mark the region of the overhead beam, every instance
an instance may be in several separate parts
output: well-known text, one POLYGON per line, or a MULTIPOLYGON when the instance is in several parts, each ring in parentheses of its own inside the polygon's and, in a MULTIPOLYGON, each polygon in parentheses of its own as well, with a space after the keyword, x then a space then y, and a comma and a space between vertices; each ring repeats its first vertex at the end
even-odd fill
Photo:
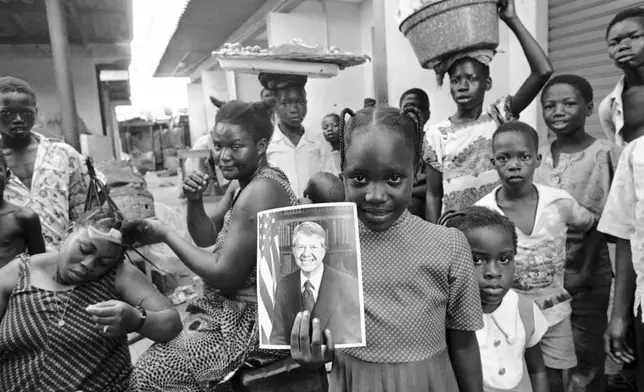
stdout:
POLYGON ((387 106, 389 98, 388 96, 387 59, 386 36, 386 21, 387 17, 385 7, 386 0, 373 0, 374 25, 373 37, 373 66, 375 98, 378 105, 387 106))
POLYGON ((71 67, 67 28, 64 7, 61 0, 45 0, 48 24, 51 43, 56 83, 60 96, 62 125, 64 129, 64 136, 65 142, 69 144, 81 153, 80 136, 71 67))
POLYGON ((81 44, 84 49, 88 49, 89 45, 89 41, 87 35, 81 25, 80 20, 80 15, 76 6, 75 2, 71 1, 66 1, 65 6, 66 10, 69 15, 69 20, 71 20, 74 26, 78 32, 81 42, 81 44))
MULTIPOLYGON (((257 11, 228 38, 225 42, 245 42, 254 38, 266 29, 266 18, 268 14, 273 12, 284 13, 289 13, 303 3, 306 0, 269 0, 257 11)), ((209 54, 205 56, 190 69, 183 71, 181 76, 187 76, 188 72, 190 77, 193 81, 199 80, 202 71, 210 70, 217 65, 217 61, 209 54)), ((213 48, 215 51, 217 48, 213 48)))

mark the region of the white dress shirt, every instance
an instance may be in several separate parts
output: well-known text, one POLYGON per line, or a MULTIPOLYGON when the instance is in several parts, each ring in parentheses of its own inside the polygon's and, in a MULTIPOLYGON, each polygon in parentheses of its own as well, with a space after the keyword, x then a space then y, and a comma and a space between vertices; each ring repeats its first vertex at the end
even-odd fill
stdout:
POLYGON ((598 115, 604 132, 609 139, 619 146, 625 146, 626 143, 623 138, 621 131, 624 125, 623 106, 622 96, 624 89, 624 77, 622 77, 617 84, 613 91, 606 97, 601 102, 598 109, 598 115))
POLYGON ((273 136, 267 150, 267 159, 270 164, 279 168, 285 173, 289 180, 292 189, 295 193, 297 197, 303 197, 306 186, 310 178, 315 174, 319 172, 328 172, 338 175, 340 172, 340 155, 339 151, 333 151, 330 145, 324 138, 321 133, 316 135, 309 131, 305 131, 296 147, 281 131, 278 124, 276 124, 273 136))
POLYGON ((321 265, 318 269, 312 272, 310 277, 308 279, 301 271, 300 275, 301 283, 300 287, 302 295, 304 293, 305 289, 304 285, 307 280, 311 282, 311 290, 313 294, 316 303, 318 296, 324 269, 324 265, 321 265))

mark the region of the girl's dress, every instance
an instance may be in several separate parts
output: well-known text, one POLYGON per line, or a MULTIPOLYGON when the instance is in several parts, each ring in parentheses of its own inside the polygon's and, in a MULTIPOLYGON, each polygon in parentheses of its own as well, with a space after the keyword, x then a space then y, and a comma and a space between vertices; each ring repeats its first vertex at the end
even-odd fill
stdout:
MULTIPOLYGON (((221 391, 233 391, 228 381, 236 371, 244 365, 255 366, 287 357, 288 351, 277 351, 259 350, 258 317, 258 309, 256 295, 256 271, 254 268, 245 281, 243 290, 254 294, 236 295, 228 295, 220 292, 217 288, 205 283, 203 296, 190 304, 187 310, 191 314, 184 322, 184 331, 170 342, 156 344, 143 354, 137 363, 132 377, 129 390, 133 392, 180 390, 184 392, 221 391)), ((284 173, 279 169, 267 166, 257 172, 253 179, 266 178, 276 181, 289 193, 290 205, 297 205, 297 200, 284 173)), ((224 224, 217 238, 214 254, 218 254, 224 246, 228 231, 233 218, 232 214, 235 198, 224 218, 224 224)))
POLYGON ((479 289, 474 273, 470 248, 463 234, 457 230, 431 224, 405 211, 396 223, 384 232, 372 232, 360 222, 359 229, 362 264, 366 336, 366 347, 336 350, 330 381, 330 391, 375 392, 394 391, 421 392, 433 391, 440 392, 458 390, 446 343, 446 329, 476 331, 483 326, 479 289))
POLYGON ((19 267, 19 278, 8 302, 8 306, 0 324, 0 390, 4 392, 33 391, 121 392, 126 390, 131 368, 131 360, 126 337, 110 338, 100 335, 95 328, 95 323, 85 309, 89 305, 108 300, 118 300, 115 288, 116 267, 97 280, 77 287, 73 290, 55 292, 32 286, 30 277, 31 269, 28 255, 22 255, 19 267), (64 324, 60 326, 61 317, 64 324))
POLYGON ((525 359, 525 349, 536 346, 548 329, 548 324, 541 312, 533 302, 525 297, 518 295, 514 290, 509 290, 506 294, 498 308, 491 313, 483 315, 485 327, 477 332, 477 338, 479 346, 483 371, 484 392, 532 392, 533 390, 525 359))
POLYGON ((498 175, 491 163, 492 153, 492 137, 499 125, 514 119, 510 107, 511 97, 506 97, 498 100, 493 104, 475 121, 463 124, 453 124, 449 118, 435 125, 427 126, 424 147, 424 162, 442 174, 443 184, 443 212, 451 210, 457 211, 461 209, 472 205, 500 184, 498 175))

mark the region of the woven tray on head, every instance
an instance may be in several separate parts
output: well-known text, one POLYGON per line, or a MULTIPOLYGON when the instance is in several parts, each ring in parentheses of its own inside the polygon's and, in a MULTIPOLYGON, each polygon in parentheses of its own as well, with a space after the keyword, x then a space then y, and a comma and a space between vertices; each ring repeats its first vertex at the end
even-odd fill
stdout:
POLYGON ((285 61, 295 61, 313 63, 321 63, 337 65, 341 70, 351 67, 361 65, 372 59, 366 55, 319 53, 299 53, 295 52, 291 53, 276 54, 268 53, 235 53, 213 52, 212 55, 217 58, 229 58, 251 60, 255 59, 285 61))

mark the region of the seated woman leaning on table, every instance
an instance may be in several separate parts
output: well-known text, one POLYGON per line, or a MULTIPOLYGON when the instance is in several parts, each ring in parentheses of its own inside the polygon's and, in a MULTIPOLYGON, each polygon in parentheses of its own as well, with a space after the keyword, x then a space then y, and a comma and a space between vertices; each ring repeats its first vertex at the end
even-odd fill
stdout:
POLYGON ((181 321, 178 313, 171 304, 147 279, 144 274, 124 258, 127 240, 122 220, 118 214, 99 208, 83 215, 73 226, 58 252, 19 256, 0 270, 0 390, 4 392, 48 390, 118 392, 126 390, 132 370, 126 333, 137 331, 146 337, 156 341, 169 341, 181 332, 181 321))
POLYGON ((227 179, 233 182, 227 194, 220 201, 213 216, 206 216, 201 195, 207 184, 207 178, 201 173, 194 173, 185 180, 183 188, 188 199, 187 217, 193 239, 198 246, 209 246, 216 240, 214 251, 210 253, 191 244, 161 222, 148 219, 140 228, 142 243, 164 242, 174 251, 184 264, 204 280, 204 295, 190 304, 187 310, 190 314, 184 321, 185 328, 181 334, 170 342, 153 346, 140 357, 131 380, 130 392, 176 391, 191 392, 231 390, 230 379, 242 366, 259 366, 289 356, 286 350, 274 352, 259 349, 256 267, 257 243, 257 213, 264 210, 295 205, 297 201, 286 176, 281 170, 268 164, 265 152, 274 131, 269 108, 266 104, 231 101, 224 104, 217 114, 213 133, 214 151, 213 157, 227 179))

